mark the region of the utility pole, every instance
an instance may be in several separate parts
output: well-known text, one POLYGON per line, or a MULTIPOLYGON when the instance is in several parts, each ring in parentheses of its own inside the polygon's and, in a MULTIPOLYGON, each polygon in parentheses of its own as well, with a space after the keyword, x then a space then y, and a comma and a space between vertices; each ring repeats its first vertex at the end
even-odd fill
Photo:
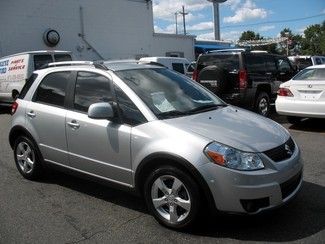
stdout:
POLYGON ((178 18, 178 12, 175 12, 175 31, 177 36, 178 32, 178 21, 177 16, 178 18))
POLYGON ((179 15, 180 13, 183 17, 183 23, 184 35, 186 35, 186 27, 185 20, 185 16, 188 15, 188 12, 185 12, 185 8, 183 4, 182 8, 182 12, 179 12, 179 15))

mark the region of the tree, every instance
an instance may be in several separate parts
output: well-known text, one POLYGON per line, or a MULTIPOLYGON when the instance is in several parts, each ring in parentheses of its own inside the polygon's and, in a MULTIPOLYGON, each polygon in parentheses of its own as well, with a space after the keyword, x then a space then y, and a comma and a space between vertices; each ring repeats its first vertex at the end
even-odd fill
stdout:
POLYGON ((261 37, 259 33, 255 33, 254 31, 247 30, 249 31, 244 31, 239 39, 239 41, 244 41, 255 40, 259 40, 263 39, 262 35, 261 37))
POLYGON ((285 55, 287 52, 287 45, 288 45, 289 53, 289 55, 293 55, 298 54, 301 52, 301 48, 302 36, 298 34, 295 35, 290 28, 285 28, 280 32, 280 36, 283 37, 288 38, 288 43, 287 42, 287 40, 283 42, 279 43, 278 48, 278 52, 285 55))
MULTIPOLYGON (((253 31, 247 30, 249 31, 244 31, 239 39, 240 42, 251 41, 260 40, 264 40, 264 37, 260 35, 260 34, 253 31)), ((277 44, 268 44, 270 45, 265 45, 249 47, 252 49, 250 50, 262 50, 266 51, 270 53, 277 53, 277 44)))
POLYGON ((306 28, 304 32, 304 37, 302 40, 302 52, 303 54, 312 55, 316 55, 325 54, 325 20, 322 24, 318 24, 312 25, 306 28))

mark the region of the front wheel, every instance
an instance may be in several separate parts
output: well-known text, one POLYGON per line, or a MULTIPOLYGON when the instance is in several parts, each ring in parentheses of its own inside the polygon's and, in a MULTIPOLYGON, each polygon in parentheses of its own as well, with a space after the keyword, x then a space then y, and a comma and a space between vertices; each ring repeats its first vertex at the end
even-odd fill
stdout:
POLYGON ((260 92, 257 97, 255 103, 255 111, 259 114, 266 117, 269 115, 270 109, 270 99, 268 94, 264 92, 260 92))
POLYGON ((175 167, 171 166, 162 166, 151 173, 146 181, 144 188, 144 195, 148 208, 159 223, 173 229, 182 229, 190 226, 197 220, 200 204, 200 195, 198 186, 189 175, 175 167))

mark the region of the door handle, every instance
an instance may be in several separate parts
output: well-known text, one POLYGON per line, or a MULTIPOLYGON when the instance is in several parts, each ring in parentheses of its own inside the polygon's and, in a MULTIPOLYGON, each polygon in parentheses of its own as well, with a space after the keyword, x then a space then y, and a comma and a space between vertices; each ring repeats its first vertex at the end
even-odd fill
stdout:
POLYGON ((35 115, 34 111, 31 111, 27 113, 27 116, 31 118, 32 118, 36 117, 36 113, 35 115))
POLYGON ((80 123, 79 125, 76 120, 72 120, 71 122, 67 122, 68 126, 69 126, 74 129, 78 129, 80 127, 80 123))
POLYGON ((272 73, 271 72, 267 72, 266 75, 272 75, 272 73))

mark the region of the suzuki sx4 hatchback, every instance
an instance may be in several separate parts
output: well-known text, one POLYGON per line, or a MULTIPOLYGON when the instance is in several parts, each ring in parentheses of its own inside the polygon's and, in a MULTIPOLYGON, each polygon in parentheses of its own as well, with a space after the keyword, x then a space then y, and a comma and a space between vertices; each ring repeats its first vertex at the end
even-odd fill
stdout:
POLYGON ((35 179, 40 176, 45 166, 55 166, 119 185, 139 193, 143 196, 150 211, 160 223, 171 228, 179 229, 190 226, 195 221, 202 211, 208 207, 215 211, 254 214, 283 205, 296 195, 302 184, 302 172, 303 166, 300 160, 300 150, 286 129, 271 120, 251 112, 226 104, 205 88, 185 76, 155 65, 120 62, 93 63, 89 62, 63 62, 49 64, 48 67, 34 72, 12 106, 12 125, 9 138, 18 170, 27 179, 35 179))

